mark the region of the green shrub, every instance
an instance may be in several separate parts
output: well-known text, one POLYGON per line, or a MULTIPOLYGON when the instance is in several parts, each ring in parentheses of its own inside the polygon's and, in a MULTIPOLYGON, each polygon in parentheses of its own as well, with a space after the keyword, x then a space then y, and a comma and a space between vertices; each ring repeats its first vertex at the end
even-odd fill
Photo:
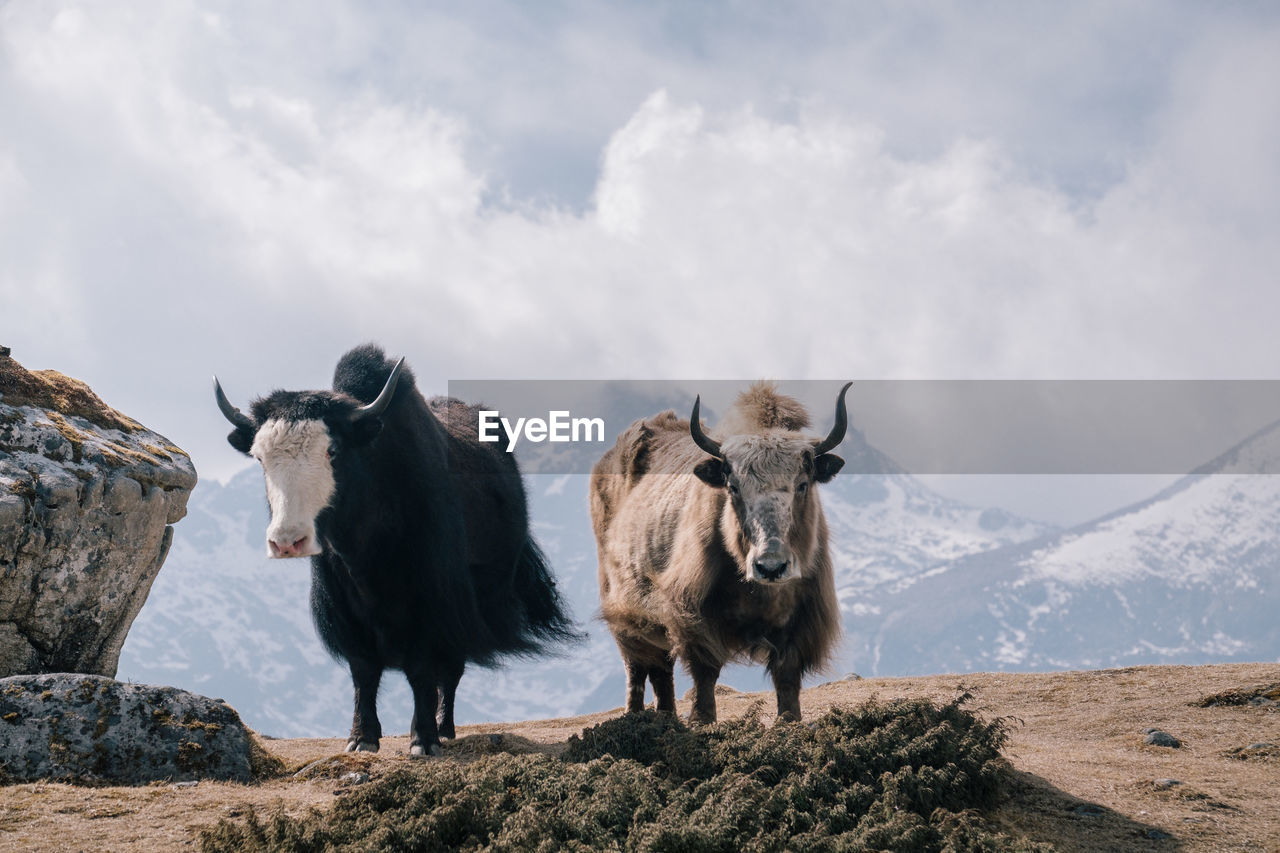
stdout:
POLYGON ((940 706, 923 701, 870 702, 858 708, 833 710, 809 724, 783 723, 767 728, 756 714, 692 731, 671 717, 646 712, 613 719, 571 738, 563 759, 541 754, 489 756, 467 765, 431 761, 395 771, 341 798, 331 810, 296 819, 278 813, 264 821, 252 813, 240 822, 224 821, 201 836, 204 850, 375 851, 487 850, 500 851, 614 850, 639 851, 930 851, 1043 849, 984 829, 979 812, 994 807, 1000 790, 1002 724, 982 721, 963 708, 964 697, 940 706))

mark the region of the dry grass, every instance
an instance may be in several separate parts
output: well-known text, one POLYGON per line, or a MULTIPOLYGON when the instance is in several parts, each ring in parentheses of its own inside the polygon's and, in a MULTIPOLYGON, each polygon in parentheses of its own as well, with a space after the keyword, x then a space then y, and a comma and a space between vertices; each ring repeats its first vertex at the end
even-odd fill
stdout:
POLYGON ((693 730, 656 711, 614 717, 571 738, 562 760, 548 755, 490 755, 473 762, 418 763, 364 783, 329 810, 302 819, 256 814, 224 822, 201 838, 206 851, 417 850, 521 850, 746 851, 917 850, 1031 851, 1037 847, 988 830, 979 814, 995 806, 1005 765, 998 755, 1004 725, 980 721, 962 707, 961 700, 941 705, 925 700, 874 701, 820 715, 810 723, 765 726, 756 714, 693 730))
MULTIPOLYGON (((806 691, 801 700, 809 720, 831 707, 899 697, 950 701, 962 689, 974 695, 969 707, 984 716, 1013 718, 1004 753, 1014 767, 1013 785, 993 817, 1006 832, 1053 844, 1058 850, 1280 851, 1280 759, 1272 749, 1239 751, 1257 743, 1280 744, 1280 710, 1244 705, 1196 706, 1205 697, 1280 683, 1280 664, 1246 664, 1205 667, 1144 667, 1105 671, 1044 674, 980 674, 832 682, 806 691), (1141 741, 1145 727, 1158 727, 1179 737, 1185 746, 1176 750, 1147 746, 1141 741), (1156 783, 1167 778, 1182 784, 1164 787, 1156 783)), ((408 737, 384 738, 381 754, 343 756, 344 738, 271 740, 264 744, 284 763, 285 775, 252 786, 203 782, 194 787, 86 788, 44 783, 7 786, 0 791, 0 850, 144 850, 195 849, 198 832, 249 811, 305 816, 311 809, 326 809, 353 786, 346 773, 363 772, 377 780, 406 765, 473 761, 496 752, 561 754, 571 736, 616 715, 617 711, 577 718, 461 727, 459 740, 446 745, 446 758, 417 762, 407 757, 408 737)), ((722 718, 741 717, 762 694, 724 694, 717 699, 722 718)))
POLYGON ((11 406, 33 406, 70 416, 81 417, 101 427, 129 433, 141 430, 141 425, 107 405, 84 383, 53 370, 29 371, 6 354, 0 356, 0 393, 5 404, 11 406))

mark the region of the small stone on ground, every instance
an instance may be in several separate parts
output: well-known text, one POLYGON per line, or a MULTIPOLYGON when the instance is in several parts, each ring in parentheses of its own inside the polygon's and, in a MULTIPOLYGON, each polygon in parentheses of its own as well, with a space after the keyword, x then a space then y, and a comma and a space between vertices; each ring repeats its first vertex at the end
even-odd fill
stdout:
POLYGON ((1170 748, 1179 748, 1183 745, 1179 739, 1168 733, 1158 729, 1149 730, 1143 741, 1149 745, 1170 748))

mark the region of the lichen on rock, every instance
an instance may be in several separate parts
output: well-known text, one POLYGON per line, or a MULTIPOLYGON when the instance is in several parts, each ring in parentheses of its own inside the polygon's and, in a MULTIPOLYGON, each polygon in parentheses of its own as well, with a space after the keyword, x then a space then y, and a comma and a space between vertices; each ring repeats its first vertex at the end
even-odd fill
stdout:
POLYGON ((210 779, 248 782, 253 776, 255 743, 250 732, 225 702, 169 687, 129 684, 98 676, 71 674, 50 674, 0 679, 0 774, 9 782, 51 780, 87 783, 145 784, 152 781, 210 779))
POLYGON ((0 347, 0 676, 46 672, 77 672, 114 676, 124 639, 162 565, 172 539, 172 525, 184 516, 197 477, 188 455, 164 438, 104 404, 85 384, 53 371, 27 371, 0 347))

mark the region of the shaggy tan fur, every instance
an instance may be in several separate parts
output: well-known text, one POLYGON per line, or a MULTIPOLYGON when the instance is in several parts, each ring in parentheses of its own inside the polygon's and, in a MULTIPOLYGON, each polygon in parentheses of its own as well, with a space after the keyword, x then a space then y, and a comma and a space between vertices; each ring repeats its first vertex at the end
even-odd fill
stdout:
POLYGON ((779 394, 770 383, 757 383, 741 395, 718 429, 723 452, 741 482, 790 495, 787 544, 798 565, 798 578, 775 584, 754 581, 746 559, 751 543, 724 488, 709 486, 692 473, 708 457, 691 439, 689 422, 668 411, 633 423, 593 468, 590 493, 591 511, 597 542, 602 615, 616 638, 628 673, 628 711, 642 708, 646 678, 653 684, 659 710, 674 712, 673 664, 680 657, 695 680, 694 721, 715 720, 714 685, 722 666, 733 660, 753 660, 767 665, 777 689, 779 713, 799 719, 798 689, 803 675, 823 667, 840 632, 825 518, 813 478, 813 440, 796 431, 810 424, 807 412, 796 400, 779 394))
POLYGON ((725 436, 752 433, 764 430, 782 430, 794 432, 811 427, 808 411, 795 399, 778 393, 774 383, 762 380, 754 383, 748 390, 741 393, 715 433, 725 436))

